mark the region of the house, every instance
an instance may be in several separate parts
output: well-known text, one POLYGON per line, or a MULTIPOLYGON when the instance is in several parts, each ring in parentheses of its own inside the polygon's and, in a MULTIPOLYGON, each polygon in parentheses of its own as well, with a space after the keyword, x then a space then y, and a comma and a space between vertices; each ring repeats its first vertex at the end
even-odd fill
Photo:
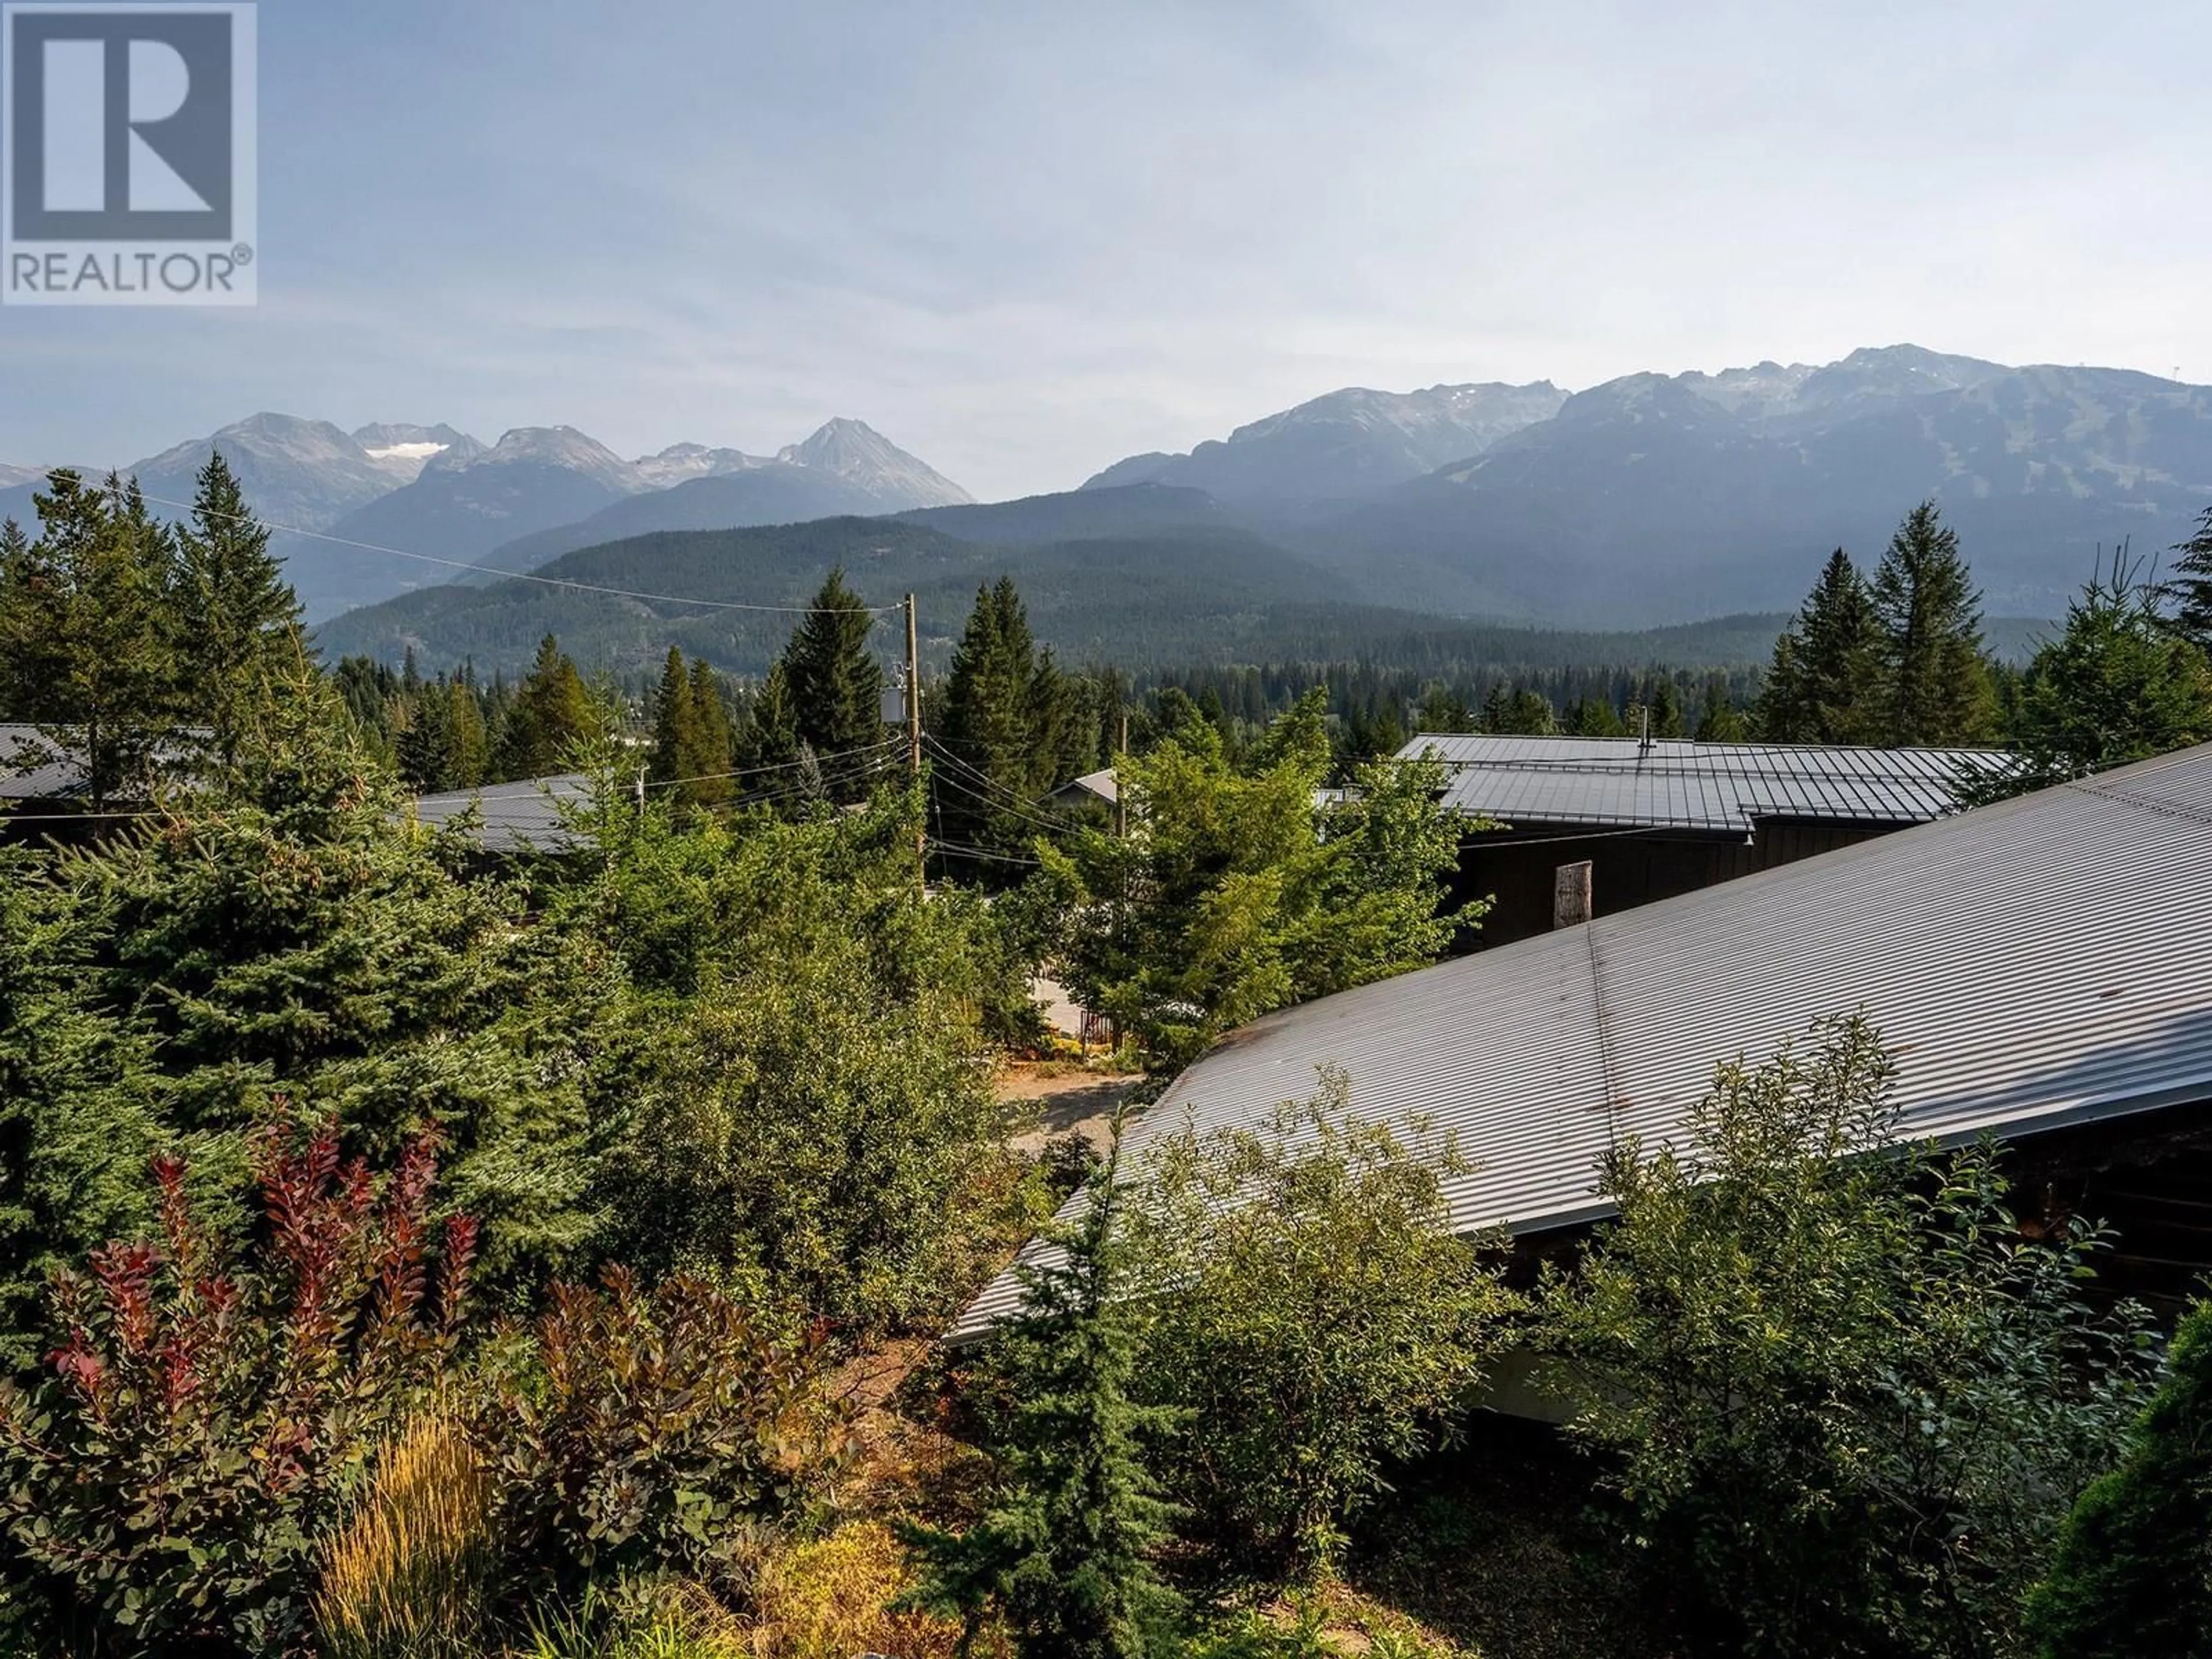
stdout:
MULTIPOLYGON (((1765 1056, 1824 1018, 1863 1011, 1881 1030, 1899 1066, 1894 1094, 1905 1136, 1956 1146, 1990 1133, 2014 1144, 2022 1206, 2046 1216, 2086 1213, 2118 1230, 2109 1281, 2172 1307, 2212 1264, 2212 744, 1861 842, 1281 1011, 1232 1034, 1179 1077, 1127 1135, 1129 1167, 1139 1167, 1149 1145, 1183 1127, 1258 1126, 1279 1103, 1310 1095, 1320 1066, 1343 1067, 1355 1110, 1385 1118, 1418 1110, 1453 1136, 1472 1166, 1444 1186, 1455 1226, 1503 1229, 1532 1253, 1573 1237, 1608 1212, 1595 1188, 1599 1159, 1631 1134, 1655 1146, 1678 1133, 1723 1059, 1765 1056)), ((1011 1272, 994 1280, 958 1320, 955 1340, 982 1335, 1020 1297, 1011 1272)))
POLYGON ((1495 897, 1474 944, 1485 948, 1549 930, 1553 924, 1554 878, 1559 866, 1589 861, 1593 914, 1612 914, 1862 842, 1956 811, 1953 786, 1963 775, 2013 764, 1997 751, 1971 749, 1887 749, 1557 737, 1419 734, 1399 752, 1401 761, 1432 756, 1448 767, 1444 803, 1467 817, 1492 819, 1505 828, 1472 833, 1463 840, 1454 899, 1495 897))
POLYGON ((1054 808, 1074 809, 1095 803, 1110 810, 1118 804, 1119 793, 1115 772, 1111 767, 1078 777, 1057 787, 1045 797, 1045 802, 1054 808))

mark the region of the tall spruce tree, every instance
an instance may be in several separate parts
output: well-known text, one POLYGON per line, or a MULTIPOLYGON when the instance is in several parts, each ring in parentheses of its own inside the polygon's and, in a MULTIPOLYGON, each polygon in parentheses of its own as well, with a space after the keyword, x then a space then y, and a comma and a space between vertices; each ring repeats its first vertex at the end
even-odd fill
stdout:
POLYGON ((162 1139, 190 1142, 210 1174, 241 1170, 254 1128, 275 1115, 337 1120, 351 1145, 388 1157, 427 1121, 439 1124, 448 1143, 447 1188, 459 1206, 483 1218, 489 1270, 522 1276, 557 1267, 605 1221, 587 1194, 590 1034, 610 993, 604 955, 526 920, 534 896, 521 882, 491 874, 460 879, 476 844, 460 832, 422 833, 410 826, 398 786, 361 751, 325 679, 303 665, 250 726, 232 774, 179 804, 159 835, 123 837, 58 860, 56 878, 82 896, 94 1011, 143 1032, 157 1074, 162 1139))
POLYGON ((431 793, 460 786, 455 775, 452 700, 443 684, 418 685, 413 696, 405 698, 394 741, 395 759, 401 776, 418 793, 431 793))
POLYGON ((2173 549, 2179 556, 2166 592, 2177 608, 2172 623, 2177 631, 2206 653, 2212 656, 2212 508, 2205 510, 2193 535, 2173 549))
POLYGON ((206 750, 221 765, 229 765, 254 708, 282 678, 287 664, 305 654, 299 601, 269 548, 269 532, 252 515, 235 477, 218 450, 198 474, 191 520, 175 532, 176 556, 167 597, 172 650, 179 691, 179 711, 190 724, 207 730, 206 750))
POLYGON ((914 1603, 966 1621, 969 1641, 993 1611, 1003 1615, 1021 1659, 1130 1659, 1174 1652, 1178 1599, 1158 1577, 1149 1559, 1168 1540, 1170 1514, 1145 1466, 1145 1441, 1174 1422, 1172 1410, 1135 1404, 1130 1392, 1139 1346, 1122 1226, 1119 1138, 1091 1182, 1083 1218, 1061 1234, 1065 1259, 1053 1265, 1018 1267, 1024 1293, 1021 1311, 996 1338, 1016 1405, 1006 1462, 1011 1486, 1002 1500, 963 1535, 915 1527, 906 1532, 925 1569, 914 1603))
POLYGON ((17 716, 40 726, 40 757, 78 756, 84 768, 83 792, 98 806, 148 785, 174 730, 176 678, 164 604, 175 551, 171 532, 150 515, 137 487, 111 476, 103 489, 88 488, 76 473, 63 469, 51 475, 47 490, 33 496, 41 525, 35 541, 18 530, 0 541, 0 695, 17 716))
POLYGON ((1768 741, 1817 744, 1865 744, 1880 740, 1883 714, 1882 629, 1867 584, 1843 548, 1834 550, 1790 628, 1778 639, 1759 705, 1760 730, 1768 741))
POLYGON ((1899 525, 1870 586, 1871 599, 1883 632, 1882 741, 1895 745, 1952 745, 1978 742, 1988 737, 1995 708, 1990 678, 1982 649, 1979 599, 1954 532, 1943 525, 1933 501, 1922 501, 1899 525))
POLYGON ((951 757, 936 792, 942 839, 960 845, 1002 849, 1024 845, 1038 831, 1040 815, 1034 803, 1063 779, 1060 769, 1072 762, 1071 749, 1085 738, 1068 687, 1048 656, 1036 652, 1021 599, 1010 577, 981 587, 951 664, 939 734, 951 757))
POLYGON ((735 781, 730 775, 734 763, 734 732, 720 675, 704 659, 694 659, 690 666, 694 729, 686 792, 695 805, 712 805, 730 799, 736 793, 735 781))
POLYGON ((741 731, 732 748, 736 765, 756 787, 776 786, 799 759, 801 746, 787 672, 781 661, 774 665, 750 697, 741 731))
POLYGON ((828 769, 828 780, 836 798, 849 800, 866 794, 871 769, 855 751, 872 748, 884 740, 882 669, 867 650, 874 618, 858 595, 847 587, 841 568, 834 570, 811 601, 809 612, 793 636, 781 659, 797 736, 828 769))
POLYGON ((563 766, 574 746, 590 735, 594 725, 590 699, 573 661, 560 651, 556 637, 549 633, 542 639, 530 672, 517 688, 500 738, 496 769, 505 779, 524 779, 550 775, 563 766))
POLYGON ((671 647, 665 659, 663 672, 653 699, 653 748, 647 770, 651 781, 666 787, 690 775, 690 763, 696 742, 696 718, 690 677, 681 648, 671 647))
POLYGON ((489 763, 488 734, 472 674, 465 666, 449 679, 445 686, 448 706, 447 727, 449 739, 451 787, 473 788, 485 781, 489 763))

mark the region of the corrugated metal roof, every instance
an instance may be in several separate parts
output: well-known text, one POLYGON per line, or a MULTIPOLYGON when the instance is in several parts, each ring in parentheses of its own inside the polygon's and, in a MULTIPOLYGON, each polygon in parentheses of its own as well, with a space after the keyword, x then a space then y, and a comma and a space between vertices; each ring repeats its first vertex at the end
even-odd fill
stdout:
POLYGON ((561 817, 561 806, 585 804, 590 798, 590 781, 585 775, 571 774, 425 795, 416 800, 416 818, 425 825, 440 826, 459 817, 472 806, 481 806, 482 823, 477 838, 487 851, 558 850, 570 837, 561 817))
MULTIPOLYGON (((1419 1110, 1453 1133, 1475 1168, 1447 1186, 1455 1224, 1529 1233, 1599 1217, 1595 1161, 1622 1133, 1660 1142, 1679 1128, 1721 1059, 1765 1055, 1822 1017, 1864 1010, 1892 1046, 1905 1133, 1957 1142, 1986 1131, 2014 1136, 2099 1117, 2212 1099, 2212 745, 2206 745, 1347 992, 1267 1017, 1234 1034, 1182 1075, 1130 1133, 1131 1154, 1189 1121, 1201 1127, 1258 1124, 1278 1102, 1307 1097, 1323 1063, 1345 1067, 1357 1111, 1384 1118, 1419 1110)), ((997 1279, 958 1322, 955 1337, 976 1335, 1018 1301, 1012 1275, 997 1279)))
POLYGON ((1445 803, 1463 812, 1491 816, 1513 824, 1603 823, 1747 834, 1759 817, 1775 817, 1892 823, 1923 823, 1954 811, 1952 785, 1962 769, 2009 766, 2012 759, 1990 750, 1722 744, 1596 738, 1421 734, 1399 751, 1402 760, 1432 752, 1452 768, 1445 803))
POLYGON ((85 781, 82 756, 42 736, 37 726, 21 723, 0 723, 0 799, 33 800, 69 797, 82 788, 85 781))

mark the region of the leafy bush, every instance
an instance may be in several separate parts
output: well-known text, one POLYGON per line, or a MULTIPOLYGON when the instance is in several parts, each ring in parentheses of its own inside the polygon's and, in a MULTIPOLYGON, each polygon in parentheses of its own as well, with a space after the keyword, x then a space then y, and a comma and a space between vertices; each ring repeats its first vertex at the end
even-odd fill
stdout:
POLYGON ((232 1268, 187 1200, 183 1164, 167 1157, 155 1164, 165 1245, 112 1243, 93 1255, 91 1276, 58 1275, 55 1303, 64 1336, 33 1389, 0 1389, 0 1527, 53 1629, 96 1621, 129 1652, 166 1651, 191 1641, 255 1652, 283 1650, 308 1633, 316 1535, 337 1515, 380 1439, 413 1409, 447 1365, 460 1320, 476 1228, 465 1217, 448 1220, 435 1276, 428 1268, 434 1144, 426 1136, 410 1142, 381 1193, 362 1159, 341 1164, 336 1132, 267 1129, 254 1147, 265 1223, 257 1252, 232 1268))
POLYGON ((1273 726, 1246 769, 1232 767, 1213 728, 1200 720, 1184 723, 1149 755, 1123 758, 1117 769, 1130 824, 1127 836, 1083 829, 1060 848, 1040 842, 1040 884, 1055 896, 1064 918, 1057 954, 1066 984, 1081 1005, 1107 1012, 1157 1071, 1179 1070, 1225 1030, 1277 1007, 1426 964, 1444 951, 1457 925, 1480 913, 1439 914, 1462 825, 1438 805, 1441 767, 1384 763, 1360 769, 1344 799, 1317 807, 1316 794, 1334 767, 1323 719, 1326 696, 1316 690, 1273 726))
POLYGON ((1006 1115, 990 1090, 979 1012, 1012 968, 999 960, 986 912, 963 902, 921 902, 914 884, 913 824, 900 800, 879 800, 865 810, 787 823, 761 815, 730 829, 708 822, 678 831, 661 822, 611 827, 605 871, 567 897, 631 964, 635 983, 625 1014, 633 1054, 628 1100, 611 1127, 603 1190, 619 1225, 619 1257, 641 1271, 701 1270, 798 1299, 818 1315, 869 1331, 943 1310, 1013 1219, 1017 1170, 1000 1144, 1006 1115))
POLYGON ((2102 1240, 2077 1223, 2045 1242, 2026 1241, 2007 1210, 1996 1152, 1986 1146, 1944 1157, 1893 1145, 1893 1067, 1873 1029, 1855 1018, 1824 1027, 1811 1048, 1786 1048, 1767 1064, 1727 1063, 1692 1115, 1684 1146, 1652 1152, 1629 1140, 1605 1165, 1602 1188, 1620 1211, 1571 1279, 1553 1278, 1547 1295, 1552 1341, 1570 1366, 1581 1435, 1603 1451, 1650 1546, 1715 1645, 1784 1655, 1901 1651, 1929 1656, 1989 1656, 2014 1651, 2020 1599, 2040 1571, 2064 1507, 2113 1455, 2156 1368, 2141 1309, 2096 1312, 2083 1293, 2102 1240))
POLYGON ((1273 1567, 1327 1568, 1341 1547, 1344 1521, 1382 1491, 1385 1462, 1416 1455, 1452 1431, 1457 1409, 1478 1383, 1516 1303, 1479 1245, 1452 1236, 1441 1182, 1466 1167, 1449 1141, 1431 1136, 1417 1120, 1396 1127, 1356 1116, 1345 1074, 1328 1068, 1312 1099, 1284 1104, 1263 1130, 1183 1131, 1153 1151, 1133 1200, 1133 1245, 1152 1297, 1141 1385, 1149 1398, 1183 1408, 1183 1426, 1170 1443, 1171 1489, 1237 1556, 1273 1567))
POLYGON ((2065 1524, 2049 1576, 2031 1598, 2027 1621, 2029 1633, 2047 1659, 2124 1659, 2154 1653, 2201 1659, 2212 1653, 2212 1304, 2199 1302, 2181 1323, 2172 1348, 2169 1376, 2136 1425, 2124 1461, 2085 1491, 2065 1524))
POLYGON ((608 1268, 602 1290, 556 1285, 526 1365, 508 1370, 489 1395, 486 1430, 495 1437, 503 1490, 501 1532, 513 1559, 541 1589, 568 1595, 595 1579, 647 1571, 685 1573, 727 1595, 743 1591, 752 1532, 798 1516, 845 1449, 817 1385, 821 1337, 781 1338, 713 1285, 680 1274, 646 1291, 625 1269, 608 1268))
POLYGON ((434 1411, 417 1418, 379 1452, 371 1483, 334 1536, 325 1540, 316 1611, 324 1659, 475 1659, 485 1607, 487 1579, 494 1555, 489 1523, 496 1493, 483 1457, 461 1423, 448 1412, 434 1411))

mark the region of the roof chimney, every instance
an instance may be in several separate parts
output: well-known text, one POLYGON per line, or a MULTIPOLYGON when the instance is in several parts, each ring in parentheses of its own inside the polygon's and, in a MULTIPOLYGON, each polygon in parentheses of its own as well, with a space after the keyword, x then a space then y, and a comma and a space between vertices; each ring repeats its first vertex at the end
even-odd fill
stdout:
POLYGON ((1555 930, 1587 922, 1593 915, 1593 861, 1585 860, 1558 866, 1555 871, 1554 905, 1553 927, 1555 930))

